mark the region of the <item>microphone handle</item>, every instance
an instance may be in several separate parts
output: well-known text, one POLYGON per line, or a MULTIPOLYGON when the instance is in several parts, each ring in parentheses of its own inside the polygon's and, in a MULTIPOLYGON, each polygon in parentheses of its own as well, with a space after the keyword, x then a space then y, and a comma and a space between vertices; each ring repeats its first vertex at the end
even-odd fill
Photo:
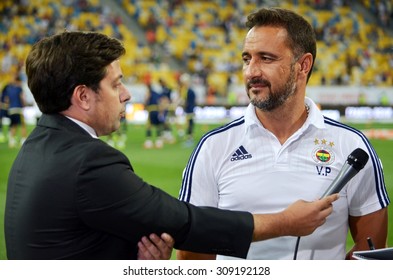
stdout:
POLYGON ((346 162, 338 175, 325 192, 320 198, 324 198, 332 194, 340 192, 347 182, 358 173, 358 171, 346 162))

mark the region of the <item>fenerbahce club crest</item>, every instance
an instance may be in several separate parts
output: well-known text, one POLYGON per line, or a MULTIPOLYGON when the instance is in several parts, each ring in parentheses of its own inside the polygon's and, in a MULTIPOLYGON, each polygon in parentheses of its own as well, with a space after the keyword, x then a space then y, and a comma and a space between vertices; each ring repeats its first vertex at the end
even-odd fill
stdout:
POLYGON ((317 147, 314 148, 312 153, 312 157, 315 162, 321 165, 330 165, 334 162, 335 158, 335 156, 331 148, 334 146, 334 142, 328 142, 327 140, 323 139, 315 139, 314 142, 317 147))

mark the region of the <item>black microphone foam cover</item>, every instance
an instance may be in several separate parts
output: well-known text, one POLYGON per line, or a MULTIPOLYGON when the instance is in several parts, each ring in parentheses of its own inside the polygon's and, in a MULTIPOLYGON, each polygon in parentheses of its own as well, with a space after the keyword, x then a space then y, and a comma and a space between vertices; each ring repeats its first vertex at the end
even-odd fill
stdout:
POLYGON ((360 148, 357 148, 348 156, 347 161, 352 167, 358 171, 360 171, 366 164, 369 158, 369 156, 365 151, 360 148))

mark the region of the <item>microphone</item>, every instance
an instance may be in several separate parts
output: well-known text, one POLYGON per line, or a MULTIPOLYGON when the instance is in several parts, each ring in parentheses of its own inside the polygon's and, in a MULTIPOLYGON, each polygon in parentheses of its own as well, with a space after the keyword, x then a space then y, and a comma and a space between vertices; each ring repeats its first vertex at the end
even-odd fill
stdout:
POLYGON ((364 168, 369 158, 368 154, 363 150, 361 148, 357 148, 349 155, 341 170, 335 179, 324 193, 321 198, 327 197, 332 194, 340 192, 347 182, 355 176, 360 170, 364 168))
MULTIPOLYGON (((363 150, 361 148, 357 148, 349 155, 347 159, 339 173, 329 187, 321 197, 324 198, 332 194, 340 192, 347 182, 355 176, 360 170, 364 168, 369 158, 368 154, 363 150)), ((299 236, 296 243, 293 260, 296 260, 300 241, 300 236, 299 236)))

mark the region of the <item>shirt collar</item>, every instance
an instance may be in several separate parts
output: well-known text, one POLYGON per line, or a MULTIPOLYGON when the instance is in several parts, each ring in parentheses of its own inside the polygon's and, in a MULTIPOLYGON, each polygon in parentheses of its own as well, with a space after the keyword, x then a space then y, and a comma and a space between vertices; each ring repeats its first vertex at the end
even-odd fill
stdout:
POLYGON ((302 126, 306 128, 311 125, 315 126, 317 128, 321 129, 325 128, 325 127, 324 117, 319 107, 315 104, 313 100, 312 101, 309 97, 305 97, 305 105, 306 103, 309 107, 310 108, 308 117, 304 125, 302 126))
POLYGON ((82 128, 88 132, 93 138, 98 138, 98 137, 94 129, 88 125, 83 122, 80 121, 71 117, 67 116, 66 117, 77 124, 82 128))

